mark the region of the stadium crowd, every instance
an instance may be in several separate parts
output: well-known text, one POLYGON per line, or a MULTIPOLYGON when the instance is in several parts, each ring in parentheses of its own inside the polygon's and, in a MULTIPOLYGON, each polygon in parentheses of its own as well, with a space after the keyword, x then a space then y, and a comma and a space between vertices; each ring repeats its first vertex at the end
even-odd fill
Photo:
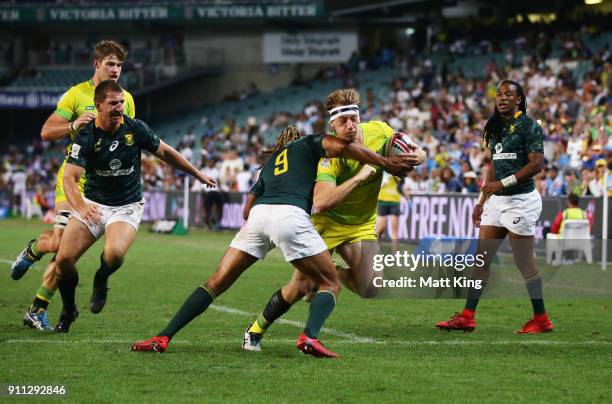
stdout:
MULTIPOLYGON (((356 86, 361 92, 361 121, 384 120, 395 129, 409 134, 428 151, 428 159, 423 166, 409 174, 401 186, 407 192, 479 192, 490 164, 481 147, 482 129, 493 109, 496 84, 503 78, 509 78, 522 84, 526 93, 528 113, 543 126, 546 166, 535 180, 541 195, 562 195, 569 194, 601 196, 603 192, 603 177, 612 164, 612 128, 611 89, 612 57, 609 43, 593 49, 584 38, 594 33, 580 31, 559 35, 560 57, 550 58, 553 47, 552 38, 542 32, 516 37, 508 42, 431 37, 425 50, 420 54, 399 54, 387 48, 368 57, 355 53, 349 62, 333 69, 323 69, 313 80, 342 79, 345 86, 356 86), (492 59, 483 66, 483 78, 470 78, 460 71, 450 71, 449 62, 465 56, 486 55, 492 51, 504 53, 504 63, 499 63, 492 59), (393 67, 399 74, 390 80, 385 92, 359 87, 359 73, 366 70, 393 67), (576 75, 579 63, 589 68, 576 75)), ((296 114, 281 111, 268 118, 250 117, 242 125, 228 116, 221 128, 210 127, 201 134, 190 130, 175 147, 218 182, 220 190, 246 192, 257 178, 257 153, 274 139, 287 124, 293 123, 306 135, 326 131, 327 114, 321 101, 327 94, 321 94, 320 100, 306 102, 302 111, 296 114)), ((0 171, 0 189, 14 195, 22 189, 36 190, 41 186, 51 191, 55 183, 55 175, 62 159, 63 144, 51 145, 37 140, 23 150, 12 147, 3 153, 0 171)), ((146 190, 176 190, 182 188, 182 176, 150 156, 143 159, 143 183, 146 190)), ((197 182, 191 190, 205 190, 197 182)), ((296 85, 309 85, 308 81, 300 80, 296 85)))

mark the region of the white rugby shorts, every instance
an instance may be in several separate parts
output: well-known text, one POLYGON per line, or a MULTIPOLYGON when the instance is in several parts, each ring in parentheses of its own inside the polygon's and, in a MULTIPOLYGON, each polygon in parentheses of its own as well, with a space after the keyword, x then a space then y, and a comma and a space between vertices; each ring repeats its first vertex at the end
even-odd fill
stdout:
POLYGON ((524 236, 535 235, 535 225, 540 216, 542 209, 542 200, 540 195, 537 190, 528 193, 504 196, 499 196, 493 195, 485 202, 481 219, 481 226, 487 225, 506 228, 513 233, 524 236))
POLYGON ((137 230, 141 221, 145 203, 144 199, 138 202, 120 206, 109 206, 100 204, 84 197, 85 203, 96 205, 98 208, 102 216, 101 220, 97 223, 93 225, 84 220, 79 214, 78 212, 74 212, 73 217, 81 222, 85 225, 96 240, 104 235, 106 227, 111 224, 117 222, 125 222, 129 224, 137 230))
POLYGON ((290 205, 274 205, 263 204, 252 207, 248 220, 231 242, 230 246, 245 252, 260 259, 264 258, 267 252, 278 246, 281 250, 286 261, 291 261, 302 258, 313 256, 327 250, 325 243, 315 229, 308 214, 301 208, 290 205))

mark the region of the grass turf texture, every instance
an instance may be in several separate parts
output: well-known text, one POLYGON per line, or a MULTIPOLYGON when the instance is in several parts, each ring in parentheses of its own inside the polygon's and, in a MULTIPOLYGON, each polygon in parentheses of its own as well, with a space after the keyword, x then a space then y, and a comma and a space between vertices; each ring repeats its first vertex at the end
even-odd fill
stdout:
MULTIPOLYGON (((547 307, 557 329, 546 335, 516 335, 511 333, 532 315, 527 299, 484 299, 479 307, 477 332, 469 333, 436 331, 434 324, 462 308, 463 300, 362 300, 345 290, 326 326, 358 338, 321 333, 321 340, 342 356, 339 361, 319 360, 300 354, 294 346, 300 328, 289 324, 274 324, 263 341, 263 353, 244 352, 240 347, 244 329, 253 318, 227 309, 259 314, 270 295, 288 280, 292 271, 277 251, 247 271, 230 290, 214 302, 217 308, 207 311, 176 336, 166 353, 160 355, 129 352, 130 342, 150 337, 160 330, 192 291, 213 272, 233 233, 209 233, 193 228, 188 236, 154 235, 142 228, 121 269, 111 278, 109 300, 102 314, 94 315, 87 308, 102 241, 93 246, 78 263, 81 282, 76 292, 81 314, 68 335, 45 334, 21 326, 21 317, 39 285, 41 273, 51 256, 46 257, 17 282, 9 278, 9 263, 28 240, 49 226, 17 219, 0 221, 0 267, 4 269, 0 281, 0 384, 60 384, 67 385, 69 401, 108 402, 224 401, 277 402, 326 400, 344 402, 467 401, 603 402, 612 390, 605 377, 612 371, 612 319, 609 299, 547 300, 547 307)), ((308 305, 300 301, 283 318, 305 322, 308 305)), ((52 325, 58 320, 61 300, 58 292, 49 310, 52 325)))

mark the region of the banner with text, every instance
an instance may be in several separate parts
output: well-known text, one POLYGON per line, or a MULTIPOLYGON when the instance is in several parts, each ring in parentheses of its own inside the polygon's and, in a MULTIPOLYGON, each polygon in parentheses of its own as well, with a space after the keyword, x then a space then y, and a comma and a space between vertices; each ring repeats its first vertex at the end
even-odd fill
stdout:
POLYGON ((41 91, 0 91, 0 109, 36 109, 55 108, 57 103, 63 92, 41 91))
POLYGON ((263 57, 264 63, 338 63, 347 62, 350 58, 352 53, 358 49, 358 39, 356 33, 346 32, 321 32, 317 33, 300 33, 296 34, 276 33, 265 33, 263 36, 263 57))
MULTIPOLYGON (((479 194, 452 194, 432 194, 412 195, 409 199, 402 198, 400 206, 399 229, 399 239, 408 242, 419 242, 428 238, 445 237, 461 239, 478 238, 478 230, 472 224, 471 215, 479 194)), ((220 228, 227 229, 239 229, 244 223, 242 213, 247 197, 247 193, 229 193, 213 191, 200 193, 192 192, 189 197, 189 226, 204 226, 211 215, 220 216, 215 218, 220 228)), ((166 219, 183 220, 184 196, 181 191, 167 192, 158 191, 148 192, 143 192, 146 202, 142 218, 143 222, 149 222, 166 219)), ((543 209, 536 226, 535 240, 545 239, 544 234, 551 225, 557 213, 566 208, 565 197, 543 197, 543 209)), ((591 223, 591 233, 596 239, 601 237, 603 222, 603 198, 581 197, 580 206, 586 213, 588 219, 591 223)), ((8 192, 0 192, 0 207, 10 208, 12 197, 8 192)), ((22 205, 19 210, 25 212, 27 199, 33 199, 34 193, 29 190, 21 199, 22 205)), ((49 190, 48 203, 53 204, 54 192, 49 190)), ((612 232, 612 222, 607 227, 612 232)))
POLYGON ((324 16, 323 0, 312 0, 284 4, 261 2, 244 3, 227 1, 222 4, 202 4, 196 5, 182 4, 138 5, 128 4, 73 6, 54 5, 45 7, 31 6, 16 6, 0 7, 0 22, 13 23, 46 23, 126 21, 184 21, 238 19, 240 20, 293 18, 298 19, 320 17, 324 16))

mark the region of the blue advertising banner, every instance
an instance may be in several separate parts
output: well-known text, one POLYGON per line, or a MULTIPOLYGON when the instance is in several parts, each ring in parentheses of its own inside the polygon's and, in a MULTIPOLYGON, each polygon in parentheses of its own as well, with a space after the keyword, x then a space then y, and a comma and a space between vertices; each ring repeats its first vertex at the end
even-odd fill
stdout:
POLYGON ((55 108, 58 100, 64 92, 44 91, 0 91, 0 109, 38 109, 55 108))

